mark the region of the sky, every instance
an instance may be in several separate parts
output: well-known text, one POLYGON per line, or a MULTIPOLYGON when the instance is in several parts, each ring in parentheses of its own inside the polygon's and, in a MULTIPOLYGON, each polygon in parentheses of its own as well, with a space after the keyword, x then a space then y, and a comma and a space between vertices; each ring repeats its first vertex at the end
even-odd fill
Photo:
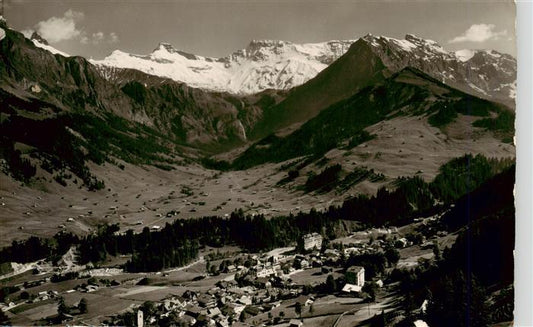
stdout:
POLYGON ((405 34, 413 34, 436 41, 447 50, 472 49, 492 49, 516 56, 515 35, 515 4, 511 1, 482 1, 472 2, 444 0, 430 1, 411 1, 285 0, 267 1, 263 0, 175 1, 165 0, 4 0, 4 15, 10 27, 28 34, 36 30, 53 46, 72 55, 81 55, 88 58, 101 59, 116 49, 132 53, 147 54, 154 50, 160 42, 169 42, 177 49, 194 54, 212 57, 222 57, 246 47, 252 39, 265 39, 284 40, 299 43, 319 42, 337 39, 356 39, 369 33, 404 39, 405 34))

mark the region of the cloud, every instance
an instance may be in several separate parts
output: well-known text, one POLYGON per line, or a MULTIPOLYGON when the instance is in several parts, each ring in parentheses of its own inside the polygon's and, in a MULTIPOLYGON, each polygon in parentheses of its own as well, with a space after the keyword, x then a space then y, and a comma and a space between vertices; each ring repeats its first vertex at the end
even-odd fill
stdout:
POLYGON ((79 27, 79 22, 84 19, 84 13, 70 9, 64 13, 62 17, 52 17, 46 20, 41 21, 36 24, 33 29, 26 29, 21 32, 29 39, 35 30, 39 35, 49 42, 54 43, 62 41, 77 40, 83 44, 91 44, 95 45, 103 43, 117 43, 119 39, 118 35, 114 32, 107 34, 101 31, 90 34, 79 27))
POLYGON ((92 34, 93 40, 97 43, 99 43, 103 41, 105 37, 103 32, 96 32, 98 33, 94 33, 92 34))
POLYGON ((82 32, 77 28, 76 23, 83 19, 84 15, 82 12, 78 12, 70 9, 61 17, 52 17, 35 25, 35 30, 45 39, 53 43, 61 41, 70 40, 79 37, 82 32))
POLYGON ((118 35, 114 32, 113 32, 109 34, 109 39, 110 37, 109 42, 112 43, 117 43, 119 40, 118 35))
POLYGON ((506 30, 495 32, 494 30, 496 26, 493 24, 473 24, 462 34, 450 40, 449 39, 449 43, 472 42, 476 42, 481 43, 490 40, 496 40, 503 36, 508 35, 506 30))
POLYGON ((88 35, 84 33, 82 35, 79 41, 83 44, 88 44, 90 43, 95 45, 103 43, 110 43, 108 44, 117 43, 119 40, 118 35, 114 32, 112 32, 106 35, 104 32, 98 31, 98 32, 91 34, 93 35, 88 35))

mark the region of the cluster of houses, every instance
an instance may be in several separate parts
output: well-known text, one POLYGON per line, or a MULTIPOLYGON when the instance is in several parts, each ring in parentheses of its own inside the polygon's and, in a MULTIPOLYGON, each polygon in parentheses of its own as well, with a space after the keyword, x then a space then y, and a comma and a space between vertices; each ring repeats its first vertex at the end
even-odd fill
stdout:
POLYGON ((276 288, 271 284, 263 288, 252 285, 239 287, 237 281, 219 281, 216 286, 203 293, 187 290, 181 296, 173 295, 163 300, 157 308, 157 312, 148 317, 144 317, 144 322, 140 323, 151 325, 157 323, 157 319, 162 319, 171 315, 182 323, 192 326, 211 326, 226 327, 249 316, 254 316, 263 312, 268 312, 282 304, 282 299, 300 303, 302 307, 311 306, 315 299, 311 296, 301 295, 301 290, 294 289, 288 290, 276 288))
POLYGON ((266 289, 260 290, 253 286, 239 287, 235 281, 221 281, 214 287, 203 293, 187 290, 180 296, 173 295, 163 300, 157 308, 157 313, 145 319, 145 324, 154 324, 157 320, 156 315, 160 319, 167 317, 171 314, 181 322, 190 325, 221 326, 229 326, 233 321, 238 321, 245 310, 249 314, 254 315, 279 305, 282 301, 271 303, 265 306, 270 299, 266 289))
MULTIPOLYGON (((55 299, 59 297, 59 293, 55 290, 51 291, 41 291, 37 294, 26 301, 25 302, 32 303, 38 303, 36 302, 46 301, 51 299, 55 299)), ((24 303, 23 301, 16 304, 17 303, 10 301, 12 302, 4 303, 0 303, 0 310, 5 311, 7 311, 15 307, 19 304, 24 303)))
MULTIPOLYGON (((318 268, 321 273, 308 272, 307 275, 324 275, 322 279, 318 278, 304 286, 314 286, 318 283, 324 282, 325 276, 333 271, 333 267, 344 267, 345 259, 351 255, 369 254, 379 252, 389 247, 403 248, 414 244, 412 236, 408 239, 399 234, 396 227, 384 229, 373 229, 354 233, 353 243, 347 245, 335 244, 333 248, 323 248, 323 237, 317 233, 311 233, 303 236, 296 250, 274 255, 247 255, 247 262, 243 265, 240 257, 231 264, 224 264, 224 269, 219 268, 223 273, 234 274, 234 279, 226 278, 218 282, 216 286, 202 292, 189 290, 180 295, 172 295, 161 301, 149 315, 138 310, 138 326, 153 325, 161 319, 168 317, 190 326, 230 326, 235 322, 262 313, 268 312, 279 306, 292 306, 298 302, 303 307, 312 305, 315 299, 306 292, 303 285, 294 283, 291 276, 307 269, 318 268), (371 241, 365 240, 370 236, 371 241)), ((361 293, 365 284, 365 266, 351 266, 344 273, 345 284, 341 287, 342 293, 352 295, 361 293)), ((98 276, 113 276, 123 273, 122 269, 115 268, 85 269, 85 275, 79 277, 98 276)), ((43 291, 30 297, 31 302, 45 301, 59 297, 58 291, 43 291)), ((100 290, 98 285, 86 283, 64 292, 67 293, 77 292, 90 293, 100 290)), ((51 281, 50 276, 42 279, 24 283, 23 288, 34 287, 51 281)), ((434 241, 424 239, 416 242, 423 249, 428 249, 434 246, 434 241)), ((51 271, 51 267, 43 266, 42 262, 34 270, 35 275, 51 271)), ((420 221, 421 227, 434 228, 430 223, 436 220, 432 218, 420 221)), ((16 305, 12 302, 7 304, 0 304, 0 308, 5 311, 16 305)), ((301 320, 290 320, 289 326, 301 326, 301 320)), ((433 235, 446 236, 444 231, 434 230, 433 235)), ((377 287, 383 287, 382 281, 376 281, 377 287)), ((170 211, 166 217, 174 216, 176 212, 170 211)), ((160 229, 160 225, 153 225, 152 229, 160 229)), ((69 218, 66 222, 74 222, 75 218, 69 218)), ((59 272, 60 268, 55 268, 53 272, 59 272)))
POLYGON ((45 301, 50 299, 54 299, 59 297, 59 293, 57 291, 53 290, 51 291, 44 291, 38 292, 37 296, 30 301, 34 303, 36 302, 45 301))
MULTIPOLYGON (((302 307, 311 306, 314 301, 314 297, 303 294, 303 286, 295 284, 291 279, 292 274, 313 267, 328 268, 322 264, 332 259, 336 262, 340 254, 339 250, 329 249, 322 254, 316 249, 321 247, 322 239, 319 234, 309 234, 303 238, 309 241, 308 248, 313 251, 302 254, 297 253, 257 256, 249 257, 253 264, 245 266, 227 265, 225 273, 235 273, 235 279, 226 279, 219 281, 216 286, 204 292, 186 291, 181 295, 172 295, 161 302, 157 308, 157 313, 143 319, 146 324, 156 324, 157 320, 171 315, 186 325, 213 326, 223 327, 232 325, 232 323, 263 312, 268 312, 284 303, 289 301, 291 305, 299 302, 302 307)), ((346 271, 346 293, 357 293, 361 291, 365 281, 365 272, 364 267, 353 266, 346 271)), ((301 325, 295 320, 293 326, 301 325)))

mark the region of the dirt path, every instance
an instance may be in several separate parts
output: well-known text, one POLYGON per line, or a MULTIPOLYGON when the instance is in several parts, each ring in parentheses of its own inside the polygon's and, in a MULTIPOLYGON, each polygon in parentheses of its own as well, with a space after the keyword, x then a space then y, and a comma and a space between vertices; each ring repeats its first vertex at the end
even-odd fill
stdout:
POLYGON ((205 260, 203 256, 200 256, 197 260, 185 266, 179 267, 180 268, 175 268, 163 271, 163 273, 167 273, 180 271, 188 269, 194 265, 205 262, 205 260))
POLYGON ((345 316, 351 313, 349 321, 346 321, 346 326, 353 326, 375 316, 377 314, 379 314, 384 311, 387 312, 394 310, 388 306, 393 303, 394 297, 387 297, 382 299, 382 301, 373 303, 368 303, 365 305, 359 305, 351 309, 344 312, 337 318, 332 326, 335 327, 343 327, 342 321, 345 316))
POLYGON ((122 293, 114 295, 114 297, 118 297, 123 298, 133 295, 150 292, 167 288, 167 286, 136 286, 135 288, 124 293, 122 293))

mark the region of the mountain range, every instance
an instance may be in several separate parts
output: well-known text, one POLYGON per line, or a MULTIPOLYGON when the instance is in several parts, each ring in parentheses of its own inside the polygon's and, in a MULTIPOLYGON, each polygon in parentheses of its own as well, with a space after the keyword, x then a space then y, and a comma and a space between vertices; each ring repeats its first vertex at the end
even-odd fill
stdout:
POLYGON ((381 187, 396 188, 395 180, 403 176, 418 176, 430 182, 444 163, 469 153, 513 161, 514 155, 514 88, 516 84, 516 60, 509 55, 483 50, 448 52, 435 42, 408 35, 403 39, 369 35, 353 40, 298 45, 284 41, 253 41, 247 48, 222 58, 210 58, 184 53, 162 42, 152 54, 140 56, 116 51, 104 60, 95 61, 61 52, 35 33, 29 39, 0 19, 0 194, 5 200, 5 240, 44 233, 55 234, 68 217, 89 214, 66 228, 82 235, 101 222, 120 222, 124 228, 143 228, 137 222, 160 224, 162 218, 146 211, 151 202, 158 215, 180 211, 180 217, 194 217, 228 213, 243 208, 251 213, 288 214, 297 207, 305 210, 337 204, 351 194, 375 194, 381 187), (48 199, 29 209, 29 201, 37 196, 48 199), (339 184, 314 187, 317 182, 332 179, 339 184), (197 204, 176 201, 175 191, 197 204), (125 206, 119 213, 107 210, 118 203, 125 206), (23 229, 19 229, 21 218, 32 222, 23 229))
POLYGON ((268 89, 288 89, 306 82, 346 52, 353 41, 331 41, 322 43, 306 44, 296 44, 284 41, 260 40, 253 40, 247 47, 222 58, 213 58, 200 56, 177 50, 171 45, 167 43, 162 43, 151 53, 147 55, 135 55, 116 50, 103 60, 92 60, 91 62, 101 68, 104 75, 109 74, 108 67, 137 69, 146 73, 183 82, 193 87, 198 87, 213 91, 223 91, 235 94, 252 94, 268 89))
POLYGON ((102 162, 115 157, 132 162, 161 164, 174 163, 169 154, 194 160, 233 149, 244 145, 250 149, 236 160, 236 167, 290 159, 297 156, 323 153, 360 134, 368 127, 394 114, 422 116, 440 129, 464 115, 480 117, 473 127, 488 131, 507 141, 512 130, 516 60, 509 55, 483 50, 448 52, 435 42, 408 35, 402 40, 369 34, 356 40, 338 41, 300 45, 284 41, 252 41, 248 47, 223 58, 210 58, 189 54, 175 49, 167 43, 161 43, 151 54, 143 56, 116 51, 102 61, 87 60, 82 57, 70 56, 55 49, 35 33, 29 40, 3 22, 3 37, 0 43, 0 87, 5 144, 23 143, 57 158, 59 146, 68 145, 75 153, 85 154, 85 158, 59 157, 59 162, 71 158, 67 165, 78 165, 80 175, 85 160, 102 162), (57 132, 44 137, 36 132, 45 130, 56 125, 57 132), (281 156, 256 153, 257 147, 270 149, 281 156), (24 125, 33 126, 35 130, 20 134, 24 125), (337 125, 328 124, 329 117, 335 122, 339 113, 337 125), (254 152, 253 161, 245 157, 254 152))
MULTIPOLYGON (((102 60, 91 60, 106 78, 112 78, 117 68, 127 68, 139 70, 145 73, 185 83, 190 86, 213 91, 223 91, 235 94, 252 94, 268 89, 282 89, 286 90, 305 83, 345 53, 356 40, 335 40, 319 43, 296 44, 288 41, 264 40, 253 40, 247 47, 222 58, 212 58, 192 54, 175 49, 171 44, 161 42, 153 52, 147 55, 131 54, 117 50, 102 60)), ((516 60, 512 56, 492 50, 463 50, 448 52, 434 41, 423 39, 411 34, 406 35, 404 39, 397 39, 369 34, 359 39, 370 44, 375 52, 388 68, 396 71, 407 66, 415 67, 453 86, 478 95, 508 104, 515 100, 516 84, 516 60)), ((36 46, 46 49, 55 54, 69 55, 52 47, 35 32, 31 37, 36 46)))
POLYGON ((343 40, 318 43, 298 44, 286 41, 266 40, 253 40, 247 47, 222 58, 211 58, 196 55, 177 50, 169 43, 162 43, 151 53, 147 55, 130 54, 117 50, 102 60, 90 60, 100 68, 105 77, 113 74, 111 67, 137 69, 149 74, 173 79, 192 86, 214 91, 223 91, 235 94, 252 94, 267 89, 282 89, 286 90, 305 83, 343 55, 358 40, 367 43, 390 71, 397 71, 407 66, 415 67, 444 82, 467 92, 498 101, 508 103, 515 99, 516 60, 511 56, 491 50, 463 50, 455 52, 448 52, 432 40, 425 40, 410 34, 406 35, 404 39, 397 39, 380 36, 373 36, 369 34, 357 40, 343 40))

